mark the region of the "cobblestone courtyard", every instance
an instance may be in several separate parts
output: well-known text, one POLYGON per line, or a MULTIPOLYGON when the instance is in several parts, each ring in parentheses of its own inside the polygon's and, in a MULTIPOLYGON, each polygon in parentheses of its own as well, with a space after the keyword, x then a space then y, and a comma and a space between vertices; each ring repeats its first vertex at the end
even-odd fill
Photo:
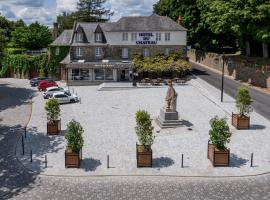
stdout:
POLYGON ((82 100, 81 103, 61 105, 62 133, 55 137, 46 137, 46 115, 44 109, 45 102, 39 92, 33 99, 33 105, 32 116, 28 127, 26 143, 26 156, 21 156, 21 144, 17 144, 17 154, 24 165, 31 170, 50 175, 72 175, 76 176, 95 175, 163 175, 192 176, 233 176, 258 174, 270 171, 270 146, 263 142, 269 140, 269 122, 255 112, 251 114, 251 130, 245 130, 239 131, 231 127, 232 135, 231 142, 228 146, 231 150, 231 165, 227 168, 213 168, 207 157, 207 148, 209 121, 215 115, 222 117, 226 116, 230 124, 230 115, 234 108, 234 100, 226 95, 224 104, 218 103, 219 91, 201 80, 190 80, 187 85, 175 86, 178 96, 178 110, 180 114, 180 118, 184 120, 184 126, 176 129, 160 129, 154 122, 156 136, 153 148, 154 167, 150 169, 137 169, 136 162, 135 146, 137 139, 134 128, 135 124, 135 112, 139 109, 144 109, 151 113, 153 119, 157 117, 160 109, 164 104, 164 99, 166 92, 166 87, 160 88, 146 88, 109 91, 97 91, 97 86, 70 87, 70 91, 75 91, 82 100), (83 159, 81 169, 64 169, 64 157, 65 143, 64 136, 66 125, 72 118, 78 120, 85 129, 85 144, 83 148, 83 159), (250 153, 254 152, 254 167, 250 167, 250 153), (33 163, 30 163, 29 153, 31 148, 33 152, 33 163), (181 168, 181 154, 184 154, 184 168, 181 168), (107 169, 107 155, 109 155, 111 168, 107 169), (49 163, 46 169, 44 161, 45 154, 49 163))

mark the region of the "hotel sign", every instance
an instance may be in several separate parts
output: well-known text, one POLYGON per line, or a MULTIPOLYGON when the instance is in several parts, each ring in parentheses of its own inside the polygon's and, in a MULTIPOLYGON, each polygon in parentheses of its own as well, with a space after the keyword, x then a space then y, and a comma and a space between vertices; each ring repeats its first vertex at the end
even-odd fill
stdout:
POLYGON ((141 44, 144 45, 153 45, 157 44, 157 41, 156 41, 154 36, 153 33, 147 32, 142 32, 144 33, 139 33, 139 38, 140 38, 137 42, 136 40, 136 44, 141 45, 141 44))

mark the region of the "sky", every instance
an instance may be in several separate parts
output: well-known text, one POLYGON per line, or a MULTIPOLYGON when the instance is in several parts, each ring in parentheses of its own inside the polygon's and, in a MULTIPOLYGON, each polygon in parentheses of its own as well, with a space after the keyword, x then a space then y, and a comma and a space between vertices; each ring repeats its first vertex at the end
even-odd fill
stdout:
MULTIPOLYGON (((52 28, 52 24, 56 21, 56 16, 64 11, 70 12, 76 10, 78 0, 0 0, 0 14, 11 20, 23 19, 27 24, 37 21, 52 28)), ((123 16, 139 16, 137 15, 145 16, 150 15, 153 11, 153 4, 159 0, 108 0, 104 6, 114 12, 114 14, 111 18, 111 21, 116 21, 123 16)))

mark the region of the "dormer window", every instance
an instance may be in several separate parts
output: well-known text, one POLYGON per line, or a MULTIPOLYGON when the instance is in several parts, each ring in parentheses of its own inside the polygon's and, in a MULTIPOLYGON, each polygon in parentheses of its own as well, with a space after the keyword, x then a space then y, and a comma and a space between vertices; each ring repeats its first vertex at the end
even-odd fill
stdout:
POLYGON ((76 33, 76 41, 78 42, 82 42, 83 40, 82 33, 76 33))
POLYGON ((98 42, 102 42, 102 34, 100 33, 95 33, 95 41, 98 42))

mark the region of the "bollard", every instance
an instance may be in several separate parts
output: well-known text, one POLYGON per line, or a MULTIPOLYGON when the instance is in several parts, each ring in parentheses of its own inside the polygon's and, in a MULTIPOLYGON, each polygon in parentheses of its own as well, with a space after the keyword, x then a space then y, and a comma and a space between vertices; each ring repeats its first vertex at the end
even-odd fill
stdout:
POLYGON ((251 160, 250 167, 253 167, 253 153, 251 153, 251 160))
POLYGON ((79 99, 81 105, 81 96, 79 99))
POLYGON ((32 164, 32 148, 30 151, 30 161, 32 164))
POLYGON ((109 155, 107 155, 107 168, 111 168, 109 166, 109 155))
POLYGON ((45 155, 45 168, 47 168, 47 155, 45 155))
POLYGON ((24 137, 22 135, 22 155, 24 155, 24 137))
POLYGON ((26 139, 27 130, 26 126, 25 128, 24 126, 24 133, 26 139))
POLYGON ((183 167, 184 154, 182 154, 181 167, 182 169, 183 167))
POLYGON ((76 92, 76 97, 77 95, 77 90, 76 92))
POLYGON ((72 92, 74 95, 74 88, 72 88, 72 92))

